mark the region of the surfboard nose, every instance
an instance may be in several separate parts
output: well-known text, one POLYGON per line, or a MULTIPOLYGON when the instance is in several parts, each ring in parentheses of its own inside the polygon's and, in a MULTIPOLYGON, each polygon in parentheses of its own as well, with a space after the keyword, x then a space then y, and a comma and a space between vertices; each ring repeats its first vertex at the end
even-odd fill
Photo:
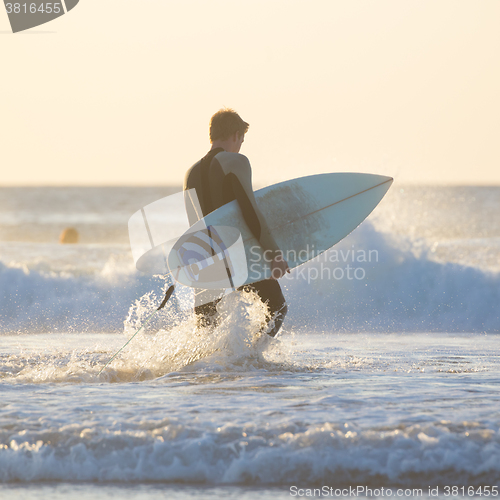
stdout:
POLYGON ((365 175, 369 175, 371 179, 371 182, 373 182, 373 186, 372 189, 376 188, 380 188, 384 190, 384 194, 386 193, 391 186, 394 180, 394 178, 393 177, 375 174, 362 174, 365 175))
POLYGON ((374 176, 372 177, 376 177, 378 178, 380 183, 392 183, 394 180, 394 178, 389 176, 380 175, 376 174, 370 174, 374 176))
POLYGON ((391 186, 394 180, 393 177, 388 176, 376 175, 378 183, 374 187, 383 193, 380 199, 385 195, 391 186))

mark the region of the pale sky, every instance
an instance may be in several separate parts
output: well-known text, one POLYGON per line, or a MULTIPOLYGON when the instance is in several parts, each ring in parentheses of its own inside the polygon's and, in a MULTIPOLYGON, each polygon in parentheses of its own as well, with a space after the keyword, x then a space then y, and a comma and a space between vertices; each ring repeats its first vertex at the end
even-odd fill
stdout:
POLYGON ((186 170, 209 150, 208 127, 209 117, 222 106, 234 107, 251 126, 241 152, 251 160, 255 184, 261 186, 299 176, 325 172, 356 171, 390 175, 404 183, 500 184, 500 0, 82 0, 73 10, 59 19, 25 32, 12 34, 5 9, 0 5, 1 102, 0 129, 0 185, 140 185, 181 184, 186 170))

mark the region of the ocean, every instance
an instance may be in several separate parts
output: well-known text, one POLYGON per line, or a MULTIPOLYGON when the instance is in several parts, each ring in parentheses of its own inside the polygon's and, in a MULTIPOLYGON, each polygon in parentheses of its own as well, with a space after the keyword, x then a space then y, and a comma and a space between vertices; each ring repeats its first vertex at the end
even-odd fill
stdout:
POLYGON ((257 333, 265 311, 252 294, 231 294, 223 301, 224 320, 216 330, 196 330, 189 306, 193 300, 188 289, 177 291, 169 302, 99 375, 100 371, 160 303, 170 281, 164 277, 144 275, 134 268, 126 224, 132 214, 147 204, 181 190, 174 187, 139 188, 13 187, 0 189, 0 498, 188 498, 401 497, 443 498, 500 495, 500 187, 394 186, 369 218, 338 245, 280 280, 290 309, 282 330, 274 340, 257 333), (68 226, 79 232, 78 244, 59 244, 59 235, 68 226))

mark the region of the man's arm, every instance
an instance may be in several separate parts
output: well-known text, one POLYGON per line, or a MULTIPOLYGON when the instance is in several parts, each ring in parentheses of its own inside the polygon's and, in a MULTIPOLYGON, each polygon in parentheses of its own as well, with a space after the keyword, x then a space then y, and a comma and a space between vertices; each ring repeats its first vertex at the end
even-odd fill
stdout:
POLYGON ((278 278, 290 270, 289 269, 264 217, 257 205, 252 187, 251 176, 251 169, 249 161, 244 155, 233 153, 220 153, 216 159, 221 166, 227 179, 231 184, 232 189, 242 211, 244 219, 255 237, 263 249, 272 251, 272 261, 271 265, 273 277, 278 278))
POLYGON ((227 181, 229 181, 233 192, 238 202, 243 214, 245 221, 255 237, 264 250, 279 251, 279 248, 272 235, 265 219, 258 207, 255 198, 252 187, 251 176, 251 168, 248 159, 242 154, 222 152, 215 159, 221 166, 227 181))

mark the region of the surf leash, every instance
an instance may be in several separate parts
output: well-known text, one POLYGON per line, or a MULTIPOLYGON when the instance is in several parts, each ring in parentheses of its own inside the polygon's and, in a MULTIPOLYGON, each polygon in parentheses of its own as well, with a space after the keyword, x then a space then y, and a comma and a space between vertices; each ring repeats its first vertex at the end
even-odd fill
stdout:
POLYGON ((103 367, 99 372, 98 377, 103 371, 116 357, 148 323, 156 313, 164 307, 172 294, 175 288, 175 283, 168 288, 168 289, 163 300, 158 308, 152 312, 141 326, 131 338, 121 347, 103 367))

